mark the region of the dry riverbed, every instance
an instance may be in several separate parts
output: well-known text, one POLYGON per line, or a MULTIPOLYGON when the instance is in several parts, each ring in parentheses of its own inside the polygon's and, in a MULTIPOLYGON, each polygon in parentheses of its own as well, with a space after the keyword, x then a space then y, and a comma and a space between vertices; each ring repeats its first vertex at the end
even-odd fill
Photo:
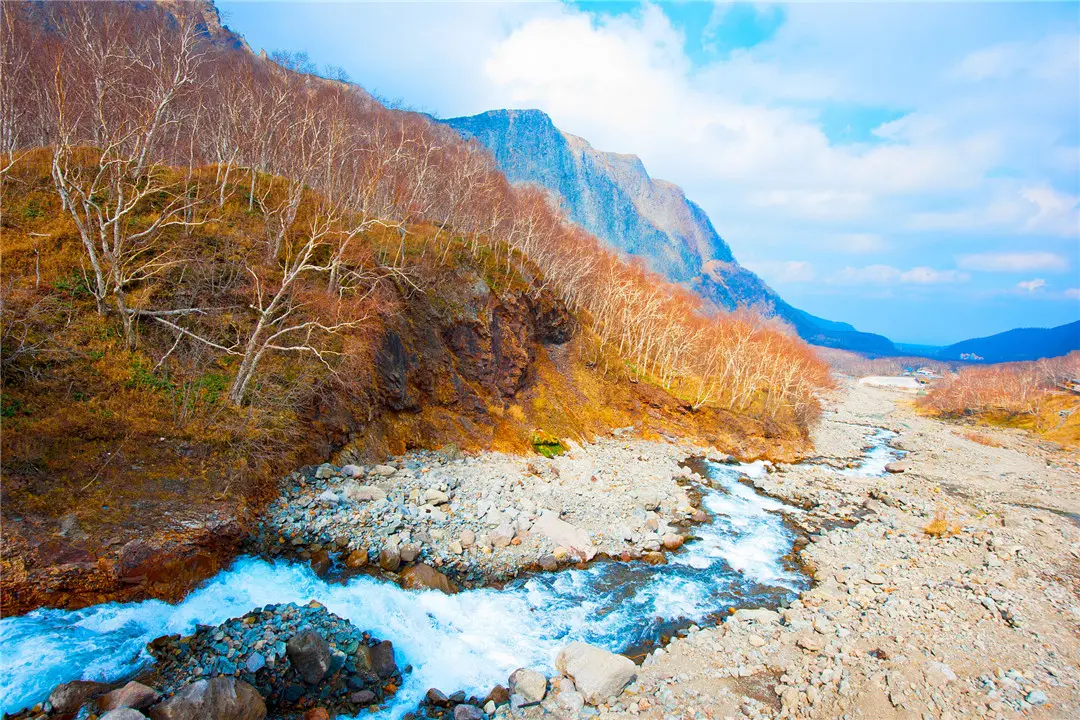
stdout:
MULTIPOLYGON (((957 427, 915 415, 906 396, 895 391, 852 385, 838 393, 815 433, 815 445, 823 464, 782 466, 756 483, 765 493, 816 507, 805 520, 821 528, 800 555, 813 570, 816 586, 780 612, 740 611, 720 626, 694 630, 648 657, 636 680, 612 705, 599 708, 603 717, 676 718, 780 717, 851 718, 1080 717, 1080 560, 1080 476, 1076 457, 1018 433, 988 430, 1004 447, 988 447, 964 438, 957 427), (906 472, 871 478, 839 470, 860 454, 867 431, 881 426, 900 433, 896 445, 908 451, 906 472)), ((551 697, 528 717, 565 713, 551 697)))

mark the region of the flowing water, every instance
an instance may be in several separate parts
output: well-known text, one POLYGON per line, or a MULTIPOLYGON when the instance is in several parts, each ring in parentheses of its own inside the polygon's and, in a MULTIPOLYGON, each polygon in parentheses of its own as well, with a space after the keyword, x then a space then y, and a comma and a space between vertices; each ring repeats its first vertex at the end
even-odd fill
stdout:
MULTIPOLYGON (((602 560, 585 568, 526 576, 500 589, 479 589, 448 596, 436 591, 406 591, 389 582, 362 575, 342 583, 319 579, 306 564, 242 557, 176 605, 154 600, 123 604, 109 603, 78 610, 39 610, 22 617, 0 619, 0 711, 11 712, 44 699, 56 684, 74 679, 117 680, 150 663, 145 643, 164 634, 190 634, 197 624, 216 624, 264 604, 316 601, 380 638, 393 640, 400 666, 413 666, 387 715, 395 718, 415 706, 428 687, 484 694, 519 666, 551 671, 557 649, 576 639, 618 651, 649 646, 680 623, 699 622, 733 607, 774 605, 809 585, 789 560, 794 536, 781 514, 800 511, 763 496, 738 480, 765 472, 761 463, 733 466, 705 464, 719 488, 706 491, 702 502, 715 519, 695 529, 697 536, 663 566, 602 560)), ((875 434, 864 472, 874 472, 879 462, 875 453, 889 438, 875 434)))

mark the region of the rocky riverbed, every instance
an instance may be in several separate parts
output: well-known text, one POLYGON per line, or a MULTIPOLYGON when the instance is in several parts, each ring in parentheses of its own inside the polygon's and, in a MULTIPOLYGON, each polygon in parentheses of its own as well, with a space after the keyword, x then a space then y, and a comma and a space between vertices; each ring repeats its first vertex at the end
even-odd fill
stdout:
MULTIPOLYGON (((1017 432, 982 429, 1003 447, 976 444, 955 426, 916 415, 903 393, 853 385, 837 395, 814 437, 820 464, 783 465, 753 481, 764 492, 815 508, 802 519, 817 530, 800 556, 814 572, 815 586, 779 612, 740 610, 719 626, 697 628, 647 657, 637 679, 615 702, 600 708, 601 716, 615 718, 945 718, 1080 717, 1080 471, 1077 455, 1017 432), (897 471, 875 477, 851 469, 871 433, 881 426, 898 434, 893 443, 909 453, 897 471)), ((527 717, 570 716, 552 698, 525 713, 527 717)))
MULTIPOLYGON (((295 476, 253 540, 264 553, 291 561, 244 560, 178 605, 101 606, 68 614, 56 611, 0 628, 0 637, 40 673, 60 678, 67 669, 49 659, 66 650, 93 673, 118 677, 153 629, 179 627, 182 635, 151 643, 167 670, 146 681, 156 704, 186 692, 244 697, 248 686, 278 714, 390 710, 396 715, 467 720, 489 717, 834 718, 1080 717, 1080 524, 1078 457, 1015 432, 986 430, 1001 447, 974 443, 958 427, 917 416, 901 392, 852 384, 836 395, 814 435, 818 456, 804 464, 739 466, 680 463, 702 449, 611 438, 551 461, 494 455, 468 459, 418 452, 384 466, 324 466, 295 476), (300 704, 282 704, 289 687, 300 687, 287 644, 306 625, 314 625, 340 663, 300 704), (560 571, 523 577, 499 589, 413 593, 369 576, 335 579, 351 563, 356 571, 376 567, 409 586, 409 572, 425 568, 463 587, 545 566, 560 571), (355 652, 382 646, 372 635, 393 641, 401 676, 368 675, 355 652), (607 650, 626 648, 639 632, 679 635, 632 668, 607 650), (700 537, 663 557, 655 556, 687 535, 700 537), (812 586, 793 575, 795 560, 814 577, 812 586), (604 555, 626 561, 581 565, 581 560, 604 555), (192 630, 192 618, 219 624, 192 630), (739 608, 719 618, 707 608, 739 608), (655 624, 658 617, 685 619, 673 625, 655 624), (103 666, 90 649, 115 660, 103 666), (577 637, 593 648, 571 650, 577 637), (653 568, 640 560, 671 563, 653 568)), ((6 660, 10 678, 33 677, 6 660)))
POLYGON ((696 449, 672 444, 607 439, 582 447, 571 444, 568 453, 551 459, 490 453, 468 458, 452 458, 442 453, 416 452, 380 465, 324 465, 291 475, 283 481, 281 497, 267 510, 254 539, 254 549, 265 556, 308 558, 318 571, 374 569, 404 574, 405 583, 427 584, 407 567, 418 563, 435 568, 461 586, 474 587, 510 579, 529 569, 551 570, 603 556, 663 562, 662 551, 680 548, 691 524, 705 522, 709 516, 699 508, 692 486, 704 480, 679 463, 696 449))

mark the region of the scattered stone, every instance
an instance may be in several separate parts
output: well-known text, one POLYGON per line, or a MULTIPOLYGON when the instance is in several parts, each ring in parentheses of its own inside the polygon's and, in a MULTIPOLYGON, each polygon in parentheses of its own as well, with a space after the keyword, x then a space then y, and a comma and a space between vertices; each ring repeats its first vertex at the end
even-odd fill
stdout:
POLYGON ((956 680, 957 676, 946 664, 939 662, 929 662, 924 669, 924 673, 927 684, 935 688, 943 688, 949 683, 956 680))
POLYGON ((458 591, 457 586, 445 575, 429 565, 423 563, 419 563, 406 568, 400 575, 401 584, 404 589, 411 590, 417 590, 430 589, 439 590, 446 594, 452 594, 458 591))
POLYGON ((359 569, 365 567, 369 562, 368 551, 365 549, 359 549, 351 552, 346 559, 345 564, 347 568, 354 569, 359 569))
POLYGON ((512 673, 509 678, 509 688, 512 696, 516 694, 522 697, 527 705, 537 704, 544 699, 547 689, 547 677, 533 669, 519 668, 512 673))
POLYGON ((146 716, 142 713, 132 708, 120 708, 111 710, 100 716, 98 720, 146 720, 146 716))
POLYGON ((379 558, 379 566, 384 570, 391 572, 397 571, 401 564, 401 556, 399 548, 395 545, 391 544, 383 547, 380 551, 379 558))
POLYGON ((47 701, 56 713, 75 713, 87 702, 109 691, 113 687, 107 684, 89 681, 76 680, 59 685, 50 694, 47 701))
POLYGON ((331 654, 328 643, 319 633, 309 629, 295 635, 287 642, 287 653, 290 661, 300 674, 305 683, 316 685, 324 678, 330 667, 331 654))
POLYGON ((630 659, 581 642, 575 642, 563 648, 558 654, 555 665, 560 672, 573 679, 577 690, 588 704, 597 705, 612 697, 617 697, 627 685, 635 680, 637 668, 630 659))
POLYGON ((454 720, 484 720, 484 714, 482 710, 474 705, 464 704, 455 706, 453 716, 454 720))
POLYGON ((902 460, 898 461, 890 462, 885 465, 885 469, 888 473, 897 474, 903 473, 911 469, 912 463, 907 460, 902 460))
POLYGON ((98 698, 96 702, 99 709, 105 711, 123 708, 130 708, 138 710, 145 709, 156 703, 160 696, 156 690, 136 681, 130 681, 121 688, 109 692, 98 698))

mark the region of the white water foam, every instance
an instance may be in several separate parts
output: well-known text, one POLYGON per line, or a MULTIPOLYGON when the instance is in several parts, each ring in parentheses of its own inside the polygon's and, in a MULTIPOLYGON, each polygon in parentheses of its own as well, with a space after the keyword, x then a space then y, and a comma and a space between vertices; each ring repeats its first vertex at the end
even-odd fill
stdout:
POLYGON ((895 450, 888 445, 890 441, 897 437, 897 433, 883 428, 875 428, 873 432, 867 434, 863 437, 870 445, 870 449, 865 453, 858 467, 845 469, 839 472, 845 475, 874 476, 882 476, 886 474, 885 465, 907 454, 902 451, 895 450))
POLYGON ((509 584, 503 590, 479 589, 448 596, 436 591, 406 591, 393 584, 365 576, 338 583, 321 581, 306 565, 242 557, 175 606, 158 601, 100 605, 76 611, 38 610, 23 617, 0 619, 0 710, 10 712, 44 699, 55 684, 74 679, 117 680, 149 662, 144 645, 155 637, 173 633, 190 634, 197 624, 216 624, 266 604, 316 601, 379 638, 393 640, 399 664, 413 666, 387 715, 395 718, 414 707, 428 687, 484 694, 517 667, 528 666, 550 671, 559 648, 578 639, 617 651, 656 639, 670 626, 657 621, 699 621, 733 607, 777 603, 807 583, 783 558, 790 552, 794 534, 785 526, 781 513, 798 511, 756 493, 738 480, 741 473, 760 474, 762 464, 737 466, 709 465, 709 471, 723 489, 706 492, 703 502, 716 519, 696 529, 699 539, 690 543, 665 566, 654 567, 641 563, 599 562, 585 568, 535 575, 509 584))

